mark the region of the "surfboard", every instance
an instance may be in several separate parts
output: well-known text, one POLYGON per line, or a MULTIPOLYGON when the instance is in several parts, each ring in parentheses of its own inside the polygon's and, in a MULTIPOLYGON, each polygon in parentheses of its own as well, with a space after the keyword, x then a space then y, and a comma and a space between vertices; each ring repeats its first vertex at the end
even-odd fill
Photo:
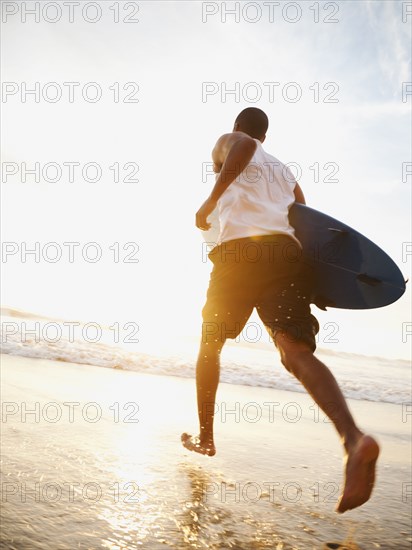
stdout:
MULTIPOLYGON (((328 215, 296 202, 289 211, 289 220, 295 231, 296 236, 302 244, 304 261, 313 274, 313 285, 311 302, 324 311, 328 307, 347 309, 371 309, 386 306, 398 300, 405 291, 405 281, 401 272, 393 260, 378 246, 356 230, 328 215)), ((207 220, 213 225, 210 230, 202 232, 204 238, 211 248, 217 243, 219 231, 218 215, 216 209, 207 220)))
POLYGON ((296 202, 289 211, 289 219, 303 248, 304 261, 314 270, 314 282, 311 301, 321 309, 328 307, 351 309, 371 309, 386 306, 398 300, 405 291, 405 281, 401 272, 393 260, 378 246, 356 230, 328 215, 296 202))

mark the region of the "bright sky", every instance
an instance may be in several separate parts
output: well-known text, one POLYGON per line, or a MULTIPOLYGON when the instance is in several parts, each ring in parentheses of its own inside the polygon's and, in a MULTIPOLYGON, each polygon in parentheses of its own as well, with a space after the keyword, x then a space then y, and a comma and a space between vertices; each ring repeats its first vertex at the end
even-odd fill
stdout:
MULTIPOLYGON (((309 205, 340 219, 375 241, 396 261, 406 278, 411 276, 412 252, 410 225, 411 171, 411 40, 412 2, 382 0, 333 2, 80 2, 2 2, 2 181, 2 239, 11 253, 3 258, 2 304, 48 315, 108 323, 132 321, 139 324, 142 340, 197 335, 211 265, 203 260, 203 241, 194 224, 194 214, 213 186, 213 177, 202 178, 202 169, 218 136, 231 130, 235 116, 246 106, 258 106, 269 114, 270 126, 264 148, 284 162, 299 165, 296 173, 309 205), (32 248, 40 242, 38 262, 30 255, 22 262, 23 247, 32 248), (39 162, 40 182, 30 173, 23 182, 24 168, 32 169, 39 162), (91 258, 96 253, 96 242, 103 257, 95 263, 84 260, 82 251, 91 258), (68 242, 81 243, 73 248, 74 261, 70 263, 68 242), (87 163, 99 164, 101 180, 92 182, 97 170, 87 163), (55 263, 45 260, 60 251, 63 257, 55 263), (46 182, 62 170, 61 181, 46 182), (73 163, 74 180, 69 182, 69 163, 73 163), (93 103, 96 91, 101 91, 101 99, 93 103), (139 263, 124 263, 126 256, 139 263), (113 181, 118 167, 120 182, 113 181), (38 96, 26 92, 37 88, 38 96)), ((411 324, 410 283, 404 297, 392 306, 370 311, 315 311, 322 326, 318 347, 407 359, 412 341, 411 324), (339 327, 333 343, 328 342, 329 322, 339 327)))

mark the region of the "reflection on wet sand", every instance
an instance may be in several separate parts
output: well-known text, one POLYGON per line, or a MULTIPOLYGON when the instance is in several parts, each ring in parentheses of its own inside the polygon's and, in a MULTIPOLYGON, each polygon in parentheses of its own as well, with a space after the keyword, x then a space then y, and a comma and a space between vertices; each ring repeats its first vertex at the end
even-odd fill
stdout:
POLYGON ((209 473, 198 466, 187 463, 181 463, 179 467, 180 472, 186 477, 189 483, 189 490, 186 497, 186 502, 181 502, 181 512, 176 518, 176 523, 183 534, 183 540, 190 548, 209 548, 218 549, 228 547, 230 534, 225 525, 229 525, 234 522, 232 513, 215 503, 212 506, 208 501, 208 490, 215 478, 213 472, 209 473))
POLYGON ((188 479, 191 497, 182 510, 181 517, 178 521, 184 535, 184 541, 189 544, 191 548, 207 548, 215 550, 228 548, 259 550, 270 548, 278 550, 282 549, 293 548, 283 541, 277 531, 275 518, 269 514, 264 514, 265 518, 257 519, 249 504, 234 496, 235 503, 231 499, 227 502, 217 487, 223 485, 227 486, 227 494, 236 492, 233 483, 225 480, 221 473, 212 471, 209 466, 207 471, 201 467, 186 463, 180 465, 180 470, 188 479))

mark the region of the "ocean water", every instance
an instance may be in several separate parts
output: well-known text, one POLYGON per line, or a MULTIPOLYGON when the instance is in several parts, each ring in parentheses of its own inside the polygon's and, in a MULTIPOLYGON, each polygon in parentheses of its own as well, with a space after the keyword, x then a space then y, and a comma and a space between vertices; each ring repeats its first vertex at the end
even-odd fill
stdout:
MULTIPOLYGON (((10 355, 2 364, 2 395, 5 402, 22 410, 32 410, 38 402, 40 415, 9 413, 2 417, 2 532, 0 550, 85 549, 136 550, 187 549, 286 550, 365 549, 402 550, 410 549, 410 427, 399 418, 399 406, 371 401, 409 402, 409 369, 406 362, 318 351, 332 368, 347 395, 358 400, 350 405, 380 439, 382 450, 376 486, 370 502, 355 511, 340 516, 333 512, 342 486, 342 459, 339 444, 330 424, 313 417, 310 396, 292 394, 303 413, 295 423, 276 408, 273 422, 269 421, 266 408, 258 423, 243 414, 216 416, 218 452, 212 459, 184 451, 180 443, 180 433, 196 424, 195 394, 193 385, 197 340, 184 340, 147 345, 145 354, 139 350, 143 342, 113 345, 113 330, 106 328, 94 343, 93 326, 78 325, 73 335, 67 335, 67 321, 12 314, 2 318, 2 351, 10 355), (80 407, 71 420, 68 414, 51 421, 44 410, 66 410, 74 396, 80 407), (93 402, 101 413, 98 419, 78 412, 93 402), (57 361, 27 361, 24 357, 49 358, 57 361), (84 332, 89 338, 74 337, 84 332)), ((304 391, 280 364, 275 351, 258 346, 227 346, 222 357, 223 403, 263 403, 286 400, 288 391, 304 391)))
MULTIPOLYGON (((162 343, 143 344, 138 342, 133 326, 128 327, 128 338, 118 338, 117 327, 103 327, 91 324, 85 325, 57 319, 37 317, 27 313, 4 310, 1 321, 1 352, 6 354, 70 362, 163 375, 194 378, 198 343, 196 339, 184 337, 167 342, 162 337, 162 343)), ((352 399, 400 404, 411 401, 411 389, 412 379, 410 362, 403 360, 397 360, 324 350, 317 349, 318 358, 326 363, 335 375, 345 396, 352 399)), ((274 347, 268 344, 230 344, 226 345, 222 353, 221 381, 226 383, 273 388, 289 391, 305 392, 299 382, 285 370, 274 347)))

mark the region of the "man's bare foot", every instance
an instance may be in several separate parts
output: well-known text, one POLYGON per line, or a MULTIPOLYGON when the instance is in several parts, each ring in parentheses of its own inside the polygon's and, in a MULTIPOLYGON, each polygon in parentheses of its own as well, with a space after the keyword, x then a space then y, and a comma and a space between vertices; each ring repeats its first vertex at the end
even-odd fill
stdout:
POLYGON ((184 432, 181 436, 181 440, 184 447, 189 450, 205 455, 209 456, 213 456, 216 454, 216 450, 213 441, 210 441, 206 443, 201 442, 199 436, 192 436, 184 432))
POLYGON ((371 437, 366 435, 362 435, 355 445, 348 452, 346 459, 345 480, 345 484, 342 496, 337 506, 336 511, 342 513, 346 511, 357 507, 365 503, 370 497, 374 485, 375 475, 375 467, 379 452, 379 447, 376 441, 371 437))

